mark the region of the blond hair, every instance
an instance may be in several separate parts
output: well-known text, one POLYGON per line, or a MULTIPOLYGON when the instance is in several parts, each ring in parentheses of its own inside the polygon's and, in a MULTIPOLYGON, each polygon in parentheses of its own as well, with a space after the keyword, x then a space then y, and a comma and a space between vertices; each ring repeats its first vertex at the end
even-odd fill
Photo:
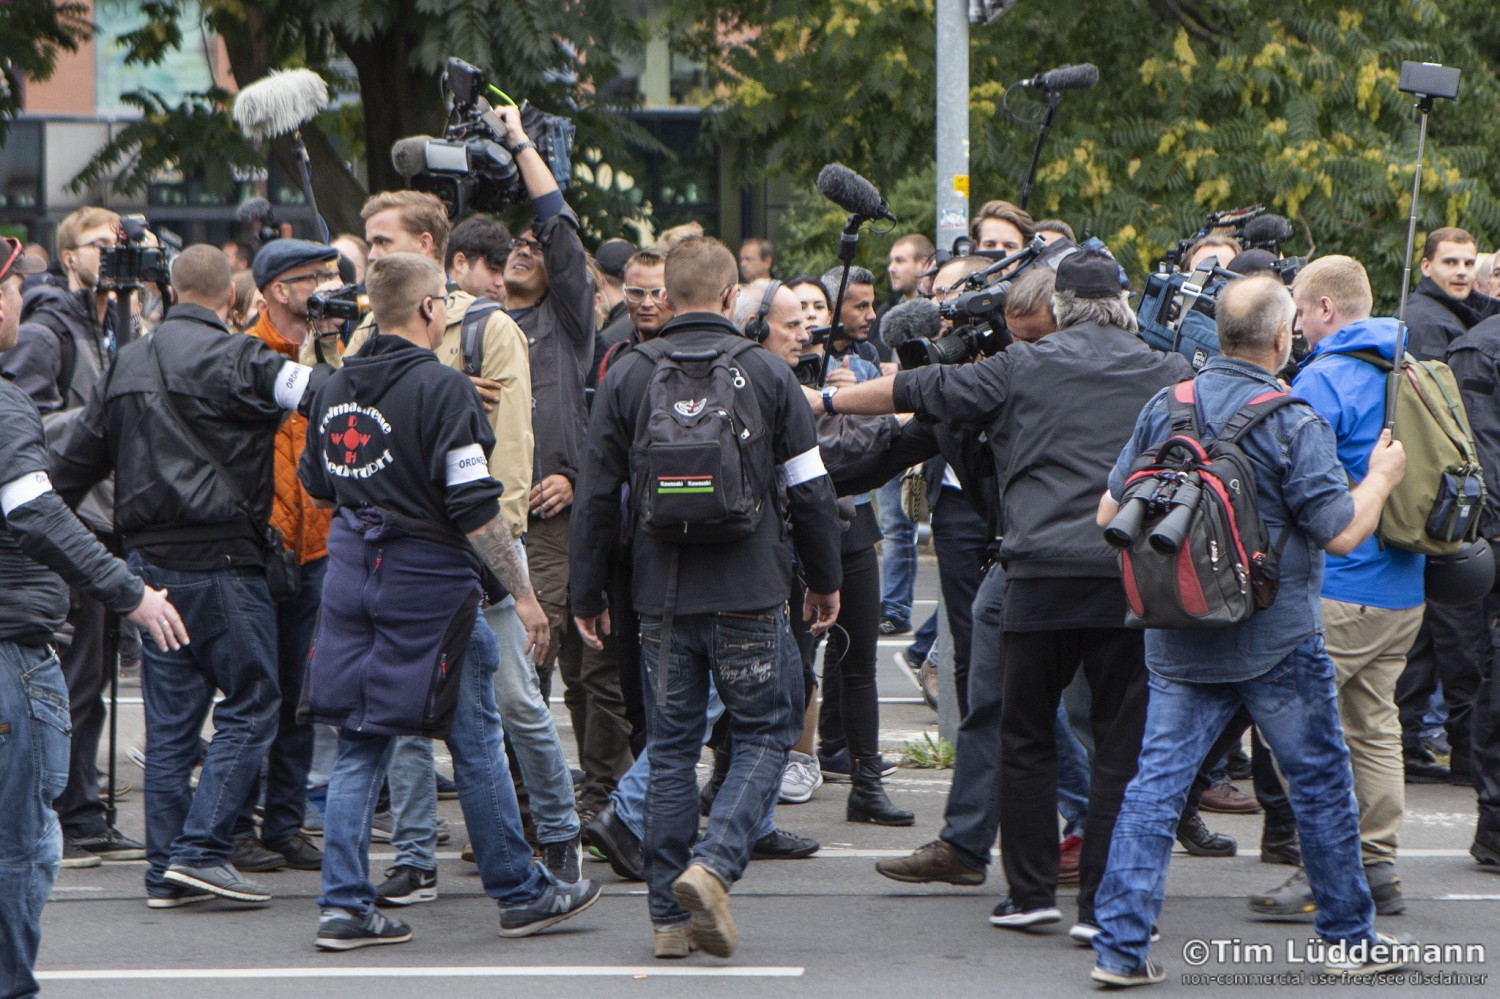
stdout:
POLYGON ((1360 262, 1351 257, 1340 255, 1328 255, 1314 260, 1301 269, 1294 281, 1292 291, 1294 298, 1306 302, 1314 302, 1325 297, 1330 300, 1346 322, 1369 318, 1373 307, 1373 295, 1367 273, 1360 262))
POLYGON ((366 221, 376 214, 391 209, 396 209, 401 227, 416 239, 427 233, 433 238, 433 257, 439 261, 445 259, 446 249, 452 226, 441 200, 429 193, 407 190, 380 192, 367 200, 361 210, 361 218, 366 221))
POLYGON ((725 291, 738 282, 738 263, 734 254, 720 241, 711 237, 691 236, 676 244, 666 256, 664 283, 667 295, 675 311, 695 311, 695 307, 714 309, 725 291))
POLYGON ((57 232, 56 250, 60 252, 67 249, 76 249, 78 239, 83 231, 102 225, 117 226, 121 217, 114 211, 96 206, 85 206, 74 211, 65 217, 59 225, 57 232))
POLYGON ((415 253, 404 252, 387 254, 374 261, 367 270, 366 286, 375 325, 387 327, 398 326, 412 319, 423 299, 429 296, 440 295, 439 287, 445 278, 442 271, 434 259, 415 253))

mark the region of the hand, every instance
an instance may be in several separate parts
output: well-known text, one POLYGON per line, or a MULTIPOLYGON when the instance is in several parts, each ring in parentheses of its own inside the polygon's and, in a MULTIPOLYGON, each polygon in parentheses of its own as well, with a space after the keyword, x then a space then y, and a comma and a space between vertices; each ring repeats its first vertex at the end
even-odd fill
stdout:
POLYGON ((493 109, 507 130, 507 146, 514 146, 527 139, 521 120, 519 109, 515 105, 503 104, 493 109))
POLYGON ((537 600, 534 594, 529 593, 522 596, 515 596, 517 615, 527 634, 526 655, 532 662, 536 662, 546 655, 550 641, 550 630, 546 615, 537 600))
POLYGON ((1393 488, 1404 476, 1406 465, 1405 450, 1400 441, 1394 440, 1390 429, 1384 429, 1370 453, 1367 477, 1379 475, 1385 478, 1393 488))
POLYGON ((808 591, 805 596, 803 615, 804 621, 812 621, 811 632, 814 636, 820 635, 833 625, 839 614, 840 596, 838 591, 828 594, 819 594, 808 591))
POLYGON ((490 379, 477 376, 470 376, 471 381, 474 385, 486 412, 493 411, 499 400, 499 393, 502 387, 500 382, 490 379))
POLYGON ((836 386, 843 386, 856 384, 858 379, 848 365, 847 357, 842 365, 833 368, 829 371, 825 380, 825 385, 836 386))
POLYGON ((602 650, 604 646, 601 636, 611 635, 611 620, 607 609, 599 614, 591 617, 574 616, 574 621, 583 640, 591 649, 602 650))
POLYGON ((544 478, 532 487, 529 499, 530 511, 545 518, 557 515, 570 507, 573 501, 573 487, 571 482, 566 476, 555 473, 544 478))
POLYGON ((894 375, 900 372, 900 367, 898 363, 894 362, 881 362, 879 366, 882 375, 894 375))
POLYGON ((177 611, 167 599, 168 591, 145 586, 141 604, 124 617, 148 635, 159 649, 175 651, 190 643, 188 632, 177 611))

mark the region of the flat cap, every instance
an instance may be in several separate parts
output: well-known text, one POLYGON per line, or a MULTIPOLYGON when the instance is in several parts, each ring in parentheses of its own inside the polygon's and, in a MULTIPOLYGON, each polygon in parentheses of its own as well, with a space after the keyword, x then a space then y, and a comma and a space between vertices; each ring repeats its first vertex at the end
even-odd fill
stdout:
POLYGON ((308 264, 334 260, 339 257, 338 251, 330 246, 299 239, 278 239, 263 245, 255 255, 252 264, 253 277, 257 287, 263 289, 289 270, 308 264))

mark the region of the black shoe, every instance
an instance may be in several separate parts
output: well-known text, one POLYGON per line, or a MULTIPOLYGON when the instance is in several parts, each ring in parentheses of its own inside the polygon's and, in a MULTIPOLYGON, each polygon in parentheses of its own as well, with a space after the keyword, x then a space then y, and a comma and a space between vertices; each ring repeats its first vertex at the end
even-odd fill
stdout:
POLYGON ((501 908, 499 935, 509 938, 527 936, 548 928, 579 913, 593 904, 600 897, 600 885, 589 880, 582 880, 573 884, 547 885, 538 897, 529 902, 501 908))
POLYGON ((1299 838, 1295 830, 1286 836, 1272 835, 1265 836, 1262 840, 1260 858, 1262 863, 1298 867, 1302 866, 1299 838))
POLYGON ((1500 870, 1500 833, 1477 830, 1469 851, 1471 856, 1481 867, 1493 870, 1500 870))
POLYGON ((576 883, 580 878, 580 868, 579 839, 576 837, 570 840, 557 843, 542 843, 542 860, 549 872, 560 882, 566 884, 576 883))
POLYGON ((879 624, 879 633, 883 636, 892 636, 906 634, 911 631, 911 626, 909 622, 900 622, 888 617, 883 617, 879 624))
POLYGON ((774 828, 772 832, 755 841, 752 847, 751 859, 802 859, 811 856, 820 849, 820 844, 815 840, 795 834, 779 828, 774 828))
POLYGON ((998 927, 1017 929, 1025 929, 1035 926, 1055 924, 1061 921, 1061 912, 1054 906, 1030 909, 1023 909, 1014 903, 1010 898, 1006 897, 997 904, 989 918, 990 923, 998 927))
POLYGON ((846 820, 852 822, 862 822, 886 826, 910 826, 914 824, 915 818, 913 813, 897 807, 891 802, 884 788, 880 774, 881 760, 877 755, 857 758, 851 777, 852 785, 846 804, 846 820))
POLYGON ((147 857, 144 845, 125 836, 117 829, 107 826, 102 832, 92 836, 74 838, 70 842, 76 848, 96 856, 102 861, 123 861, 142 860, 147 857))
POLYGON ((601 853, 617 875, 628 881, 644 881, 643 867, 644 861, 641 842, 616 816, 612 804, 599 811, 586 827, 585 831, 591 846, 601 853))
POLYGON ((1249 781, 1253 779, 1252 764, 1249 755, 1242 749, 1236 748, 1228 753, 1226 759, 1226 773, 1230 780, 1249 781))
POLYGON ((1183 815, 1179 823, 1176 834, 1177 839, 1190 855, 1206 857, 1234 857, 1237 852, 1237 843, 1232 837, 1214 832, 1207 827, 1198 813, 1194 812, 1183 815))
POLYGON ((266 844, 266 849, 279 854, 285 859, 286 866, 295 870, 321 870, 323 856, 321 850, 306 836, 298 832, 284 839, 266 844))
POLYGON ((1449 782, 1451 775, 1449 768, 1437 763, 1425 749, 1419 749, 1414 751, 1407 751, 1404 755, 1405 782, 1409 784, 1436 784, 1449 782))
POLYGON ((1471 764, 1469 760, 1456 756, 1450 758, 1450 769, 1449 781, 1452 785, 1463 787, 1473 787, 1473 773, 1471 764))
POLYGON ((408 865, 398 865, 385 870, 386 879, 376 889, 376 905, 382 907, 401 907, 434 901, 438 898, 436 871, 429 871, 408 865))
POLYGON ((1393 863, 1378 863, 1365 866, 1364 871, 1377 915, 1384 916, 1400 915, 1406 910, 1400 880, 1393 863))
POLYGON ((407 943, 412 937, 410 927, 402 921, 388 917, 373 906, 363 917, 342 908, 325 908, 321 912, 315 946, 321 950, 350 950, 373 945, 407 943))
POLYGON ((453 779, 439 771, 435 775, 437 796, 439 800, 454 800, 459 797, 457 785, 453 779))
POLYGON ((268 849, 253 835, 236 840, 229 862, 237 869, 250 872, 268 872, 278 870, 287 865, 287 859, 279 853, 268 849))
POLYGON ((64 838, 62 858, 59 866, 68 869, 76 869, 97 867, 102 864, 102 860, 98 855, 80 847, 71 839, 64 838))

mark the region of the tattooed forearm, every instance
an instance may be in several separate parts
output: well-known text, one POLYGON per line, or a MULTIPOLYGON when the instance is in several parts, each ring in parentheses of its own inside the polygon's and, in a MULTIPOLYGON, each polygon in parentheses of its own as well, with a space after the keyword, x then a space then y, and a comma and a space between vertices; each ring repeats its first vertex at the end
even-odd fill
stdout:
POLYGON ((513 538, 502 516, 497 515, 487 523, 469 534, 469 538, 482 558, 513 596, 521 597, 532 593, 531 583, 521 564, 513 538))

